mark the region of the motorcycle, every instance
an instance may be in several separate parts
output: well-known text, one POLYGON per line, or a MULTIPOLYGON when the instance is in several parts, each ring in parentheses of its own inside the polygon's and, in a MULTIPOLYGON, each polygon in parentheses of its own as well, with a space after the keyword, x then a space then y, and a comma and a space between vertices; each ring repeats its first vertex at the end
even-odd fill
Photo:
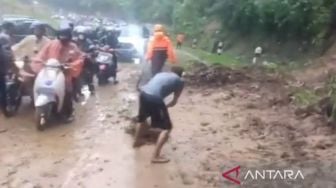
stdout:
POLYGON ((49 59, 46 64, 44 68, 40 71, 36 78, 34 85, 33 92, 34 90, 35 106, 36 110, 35 114, 36 120, 36 125, 38 130, 43 131, 53 117, 60 115, 63 108, 66 88, 66 82, 65 75, 63 71, 69 69, 66 65, 62 65, 58 60, 54 59, 49 59))
POLYGON ((97 72, 97 66, 95 62, 95 60, 97 56, 96 46, 92 45, 91 45, 88 51, 85 59, 84 62, 82 74, 82 80, 84 85, 88 85, 89 89, 89 92, 90 90, 91 94, 94 94, 95 88, 93 82, 93 78, 94 76, 97 72))
POLYGON ((113 52, 109 50, 104 50, 106 51, 99 51, 97 57, 96 56, 96 61, 98 68, 97 76, 98 80, 98 85, 103 85, 108 83, 109 82, 109 78, 114 76, 117 70, 116 69, 116 64, 114 54, 113 52))
POLYGON ((18 78, 21 83, 21 87, 20 87, 22 95, 22 97, 26 96, 31 98, 31 100, 33 105, 33 89, 34 81, 36 76, 34 72, 31 70, 30 66, 30 62, 31 62, 30 58, 26 56, 23 60, 24 61, 17 61, 15 62, 16 66, 19 70, 19 76, 18 78))
POLYGON ((5 106, 6 114, 9 117, 15 116, 18 111, 22 101, 21 84, 18 75, 11 71, 9 71, 6 76, 6 108, 5 106))

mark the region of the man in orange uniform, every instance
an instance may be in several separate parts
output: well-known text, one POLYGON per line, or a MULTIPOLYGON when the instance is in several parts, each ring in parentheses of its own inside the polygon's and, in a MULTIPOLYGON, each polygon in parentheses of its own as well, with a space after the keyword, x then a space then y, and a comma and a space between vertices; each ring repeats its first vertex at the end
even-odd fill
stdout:
POLYGON ((172 44, 170 39, 166 36, 164 27, 163 26, 158 24, 159 25, 155 25, 154 30, 154 35, 150 41, 148 45, 147 55, 146 56, 146 60, 151 62, 151 67, 152 77, 156 75, 157 73, 161 72, 164 65, 167 60, 167 59, 173 64, 177 63, 173 45, 172 44))
POLYGON ((34 60, 32 64, 32 70, 37 74, 42 68, 44 63, 49 59, 57 59, 61 63, 68 64, 71 68, 66 74, 66 81, 67 89, 65 98, 64 103, 63 115, 65 116, 66 121, 73 121, 73 117, 72 84, 72 80, 76 78, 80 75, 82 69, 84 56, 76 45, 72 42, 72 32, 69 28, 65 28, 58 31, 58 39, 49 42, 37 55, 34 60))

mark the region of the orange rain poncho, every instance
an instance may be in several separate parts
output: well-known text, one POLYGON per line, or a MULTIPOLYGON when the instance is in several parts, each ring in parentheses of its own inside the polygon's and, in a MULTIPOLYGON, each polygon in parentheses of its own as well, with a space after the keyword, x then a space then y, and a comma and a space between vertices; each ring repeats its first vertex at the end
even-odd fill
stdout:
POLYGON ((156 24, 154 27, 154 35, 149 42, 146 57, 147 61, 151 61, 151 63, 156 63, 160 64, 164 63, 167 59, 173 64, 177 62, 176 57, 172 43, 168 36, 166 35, 166 31, 164 26, 160 24, 156 24))
POLYGON ((160 32, 155 32, 154 35, 150 41, 148 45, 147 56, 146 54, 146 59, 153 62, 153 58, 155 55, 155 53, 159 52, 166 51, 167 59, 168 59, 170 63, 174 64, 177 63, 176 56, 174 50, 174 48, 170 39, 165 35, 163 31, 158 31, 160 32))
POLYGON ((83 63, 84 57, 82 53, 79 49, 74 43, 70 43, 66 45, 64 45, 58 40, 53 40, 48 43, 37 55, 34 59, 34 60, 32 64, 32 70, 36 73, 37 73, 42 69, 43 65, 43 63, 47 62, 47 60, 52 59, 56 59, 62 63, 69 63, 71 67, 70 71, 68 75, 66 75, 67 79, 76 78, 79 76, 82 70, 83 63))

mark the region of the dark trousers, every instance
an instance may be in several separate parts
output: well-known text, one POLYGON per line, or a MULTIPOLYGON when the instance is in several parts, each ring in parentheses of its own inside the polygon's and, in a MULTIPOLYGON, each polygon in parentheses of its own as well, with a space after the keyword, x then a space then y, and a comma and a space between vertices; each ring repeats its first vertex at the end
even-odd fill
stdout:
POLYGON ((168 57, 167 53, 167 49, 158 49, 153 51, 153 56, 151 60, 151 67, 152 77, 153 77, 158 73, 162 72, 162 70, 168 57))
POLYGON ((113 71, 112 76, 116 81, 117 77, 118 63, 118 59, 116 54, 117 53, 113 52, 113 71))
POLYGON ((177 47, 176 45, 177 49, 180 49, 182 47, 182 43, 181 42, 177 42, 177 47))
POLYGON ((70 117, 73 113, 74 112, 73 101, 73 96, 72 92, 68 91, 66 91, 64 101, 63 110, 62 108, 62 113, 66 118, 70 117))
POLYGON ((162 70, 164 66, 165 62, 161 61, 156 61, 158 62, 152 62, 151 67, 152 77, 153 77, 157 74, 161 72, 162 72, 162 70))
POLYGON ((95 88, 93 82, 94 76, 94 72, 90 70, 84 70, 82 76, 81 75, 82 80, 81 78, 82 82, 81 85, 88 85, 89 89, 90 92, 94 92, 95 90, 95 88))
POLYGON ((73 78, 73 84, 72 82, 73 86, 73 90, 75 94, 80 94, 81 92, 82 84, 81 77, 77 77, 79 78, 73 78))
POLYGON ((164 102, 161 98, 147 94, 143 92, 140 95, 139 109, 138 120, 141 123, 145 122, 148 117, 150 117, 151 121, 152 127, 166 130, 170 130, 172 129, 172 125, 168 110, 164 102))
POLYGON ((7 112, 6 111, 6 105, 7 107, 6 101, 7 91, 6 86, 6 82, 5 75, 4 74, 0 74, 0 107, 3 113, 7 112))

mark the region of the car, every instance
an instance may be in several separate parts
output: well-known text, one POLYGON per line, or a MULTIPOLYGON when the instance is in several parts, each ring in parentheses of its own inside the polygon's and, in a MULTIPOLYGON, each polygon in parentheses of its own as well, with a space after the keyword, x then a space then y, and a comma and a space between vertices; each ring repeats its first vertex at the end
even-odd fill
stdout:
POLYGON ((146 31, 145 27, 142 27, 138 25, 134 25, 130 24, 126 26, 120 26, 119 46, 116 50, 116 51, 119 61, 124 62, 133 62, 134 59, 143 59, 145 54, 146 50, 147 43, 149 39, 149 32, 146 31))
MULTIPOLYGON (((39 20, 27 20, 19 23, 16 23, 15 36, 15 42, 19 42, 24 38, 29 35, 33 34, 33 32, 31 28, 31 25, 35 22, 39 20)), ((56 37, 56 33, 57 33, 56 29, 54 29, 51 25, 47 24, 46 25, 47 32, 46 33, 47 37, 52 39, 56 37)))
POLYGON ((52 19, 57 20, 65 20, 66 19, 65 16, 59 15, 55 15, 51 16, 52 19))
MULTIPOLYGON (((27 36, 32 34, 33 32, 31 28, 31 25, 35 22, 42 22, 39 20, 24 16, 4 15, 6 16, 2 16, 2 22, 9 21, 15 24, 16 26, 15 30, 14 37, 16 43, 21 41, 21 40, 27 36)), ((55 38, 56 34, 56 29, 54 29, 51 25, 47 24, 46 25, 47 31, 46 35, 50 38, 55 38)))
POLYGON ((32 21, 36 21, 35 19, 28 17, 22 16, 6 15, 4 16, 2 16, 1 20, 2 22, 0 23, 4 22, 8 22, 6 21, 14 23, 16 25, 23 24, 21 23, 32 21))
POLYGON ((8 15, 2 15, 1 18, 2 21, 11 21, 13 22, 25 20, 29 20, 34 19, 28 16, 20 15, 12 15, 6 14, 8 15))

